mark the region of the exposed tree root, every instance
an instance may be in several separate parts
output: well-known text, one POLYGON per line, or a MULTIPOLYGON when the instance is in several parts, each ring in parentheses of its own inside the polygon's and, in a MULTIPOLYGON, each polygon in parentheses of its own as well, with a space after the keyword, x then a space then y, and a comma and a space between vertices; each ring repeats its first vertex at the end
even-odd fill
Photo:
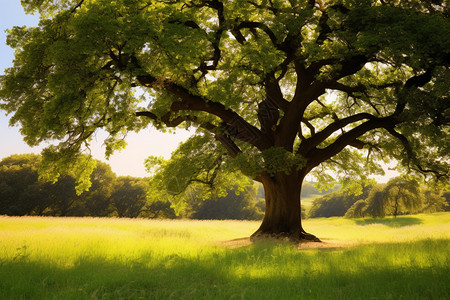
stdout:
POLYGON ((281 232, 277 233, 256 231, 253 235, 251 235, 250 239, 252 242, 265 241, 265 240, 272 241, 285 241, 294 243, 311 242, 316 242, 321 243, 322 241, 314 235, 307 233, 303 231, 299 232, 281 232))

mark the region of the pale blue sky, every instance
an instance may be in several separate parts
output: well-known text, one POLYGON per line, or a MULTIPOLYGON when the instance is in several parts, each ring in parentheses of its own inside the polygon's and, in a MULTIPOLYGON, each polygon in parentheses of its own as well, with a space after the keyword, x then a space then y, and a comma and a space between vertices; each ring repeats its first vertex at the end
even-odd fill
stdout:
MULTIPOLYGON (((143 165, 145 159, 150 155, 163 156, 169 159, 171 151, 175 150, 180 141, 186 140, 190 133, 184 130, 180 130, 176 134, 163 133, 157 132, 154 127, 136 134, 131 132, 127 138, 128 147, 119 153, 114 154, 108 162, 104 158, 104 148, 102 148, 102 143, 105 135, 101 133, 98 134, 96 140, 91 146, 92 153, 95 158, 105 161, 110 164, 114 172, 118 175, 127 175, 143 177, 148 176, 143 165)), ((14 57, 13 50, 6 45, 6 35, 5 30, 16 26, 36 26, 39 20, 37 16, 25 15, 19 0, 0 0, 0 74, 4 74, 4 69, 11 66, 14 57)), ((0 111, 0 159, 13 154, 32 153, 30 152, 39 153, 43 147, 30 148, 23 140, 18 127, 8 127, 9 116, 5 116, 5 111, 0 111)))

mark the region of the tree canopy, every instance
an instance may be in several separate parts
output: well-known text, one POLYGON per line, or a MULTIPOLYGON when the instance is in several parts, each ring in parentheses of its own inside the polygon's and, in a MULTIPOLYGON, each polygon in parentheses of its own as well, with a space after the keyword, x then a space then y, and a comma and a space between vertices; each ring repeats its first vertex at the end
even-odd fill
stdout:
POLYGON ((75 192, 75 178, 69 175, 63 176, 55 183, 39 180, 38 170, 42 161, 41 156, 36 154, 23 154, 8 156, 0 161, 0 215, 20 216, 25 215, 52 216, 73 216, 145 218, 187 218, 210 219, 256 219, 260 220, 264 210, 263 202, 256 200, 256 191, 253 184, 228 191, 223 197, 205 199, 196 196, 205 194, 190 188, 188 203, 181 209, 178 207, 177 215, 172 204, 167 198, 158 197, 158 191, 148 186, 148 178, 118 177, 113 173, 109 165, 100 161, 96 161, 96 167, 89 178, 92 184, 89 190, 77 196, 75 192))
MULTIPOLYGON (((40 25, 34 28, 14 27, 9 32, 7 44, 16 49, 14 66, 6 70, 0 81, 1 108, 12 114, 11 124, 19 124, 28 144, 35 145, 45 141, 62 140, 44 152, 44 160, 60 162, 51 166, 55 177, 69 167, 82 166, 79 178, 86 178, 91 170, 79 156, 100 127, 111 135, 105 141, 108 154, 125 146, 124 138, 129 131, 139 131, 151 124, 162 130, 173 127, 193 128, 197 133, 178 152, 186 158, 165 162, 152 158, 153 167, 172 168, 178 185, 185 187, 186 183, 199 182, 210 184, 216 180, 228 181, 221 173, 250 176, 264 184, 266 199, 266 214, 258 233, 306 237, 300 221, 300 203, 301 181, 312 171, 321 184, 332 176, 323 170, 335 171, 336 177, 351 185, 357 177, 366 179, 370 173, 382 173, 378 161, 396 159, 403 170, 419 172, 446 181, 449 174, 449 139, 450 103, 448 98, 450 49, 449 11, 445 1, 353 0, 260 0, 256 1, 238 0, 144 1, 140 0, 21 0, 27 11, 41 13, 40 25)), ((80 180, 81 188, 88 187, 88 182, 80 180)))
POLYGON ((118 189, 113 185, 116 176, 108 165, 100 161, 96 161, 97 165, 90 177, 92 184, 91 189, 80 196, 76 195, 75 189, 76 183, 76 179, 74 174, 61 176, 56 183, 40 180, 38 172, 42 164, 42 159, 40 155, 32 154, 23 154, 21 155, 12 155, 1 160, 0 163, 0 214, 15 215, 42 215, 65 216, 69 215, 84 216, 106 216, 112 212, 108 209, 111 190, 118 189))
POLYGON ((375 217, 384 217, 387 215, 392 215, 395 217, 400 214, 409 214, 421 212, 429 212, 444 211, 448 206, 448 202, 445 196, 448 191, 438 189, 434 186, 427 187, 422 186, 414 179, 403 177, 396 177, 391 179, 385 184, 381 184, 374 186, 366 196, 361 198, 350 207, 345 214, 346 217, 357 218, 368 216, 375 217))

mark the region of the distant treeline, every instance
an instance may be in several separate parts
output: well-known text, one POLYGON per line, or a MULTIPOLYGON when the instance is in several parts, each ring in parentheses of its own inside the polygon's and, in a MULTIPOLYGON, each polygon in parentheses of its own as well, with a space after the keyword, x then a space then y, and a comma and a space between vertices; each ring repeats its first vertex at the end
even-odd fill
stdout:
POLYGON ((141 178, 116 176, 108 164, 97 160, 97 166, 91 176, 92 185, 90 189, 78 196, 75 191, 76 179, 71 176, 61 177, 56 183, 44 182, 39 180, 38 170, 42 159, 40 155, 32 154, 14 155, 4 158, 0 163, 0 215, 20 216, 27 215, 50 216, 79 216, 145 218, 184 218, 207 219, 241 219, 260 220, 264 213, 264 200, 256 198, 256 188, 252 186, 245 187, 243 192, 237 193, 233 190, 229 190, 226 196, 215 199, 205 200, 192 196, 189 203, 176 212, 167 198, 156 201, 149 201, 146 193, 152 193, 148 186, 148 178, 141 178))
POLYGON ((313 204, 308 214, 309 218, 340 216, 344 216, 349 218, 372 217, 380 218, 391 215, 394 216, 406 214, 423 213, 430 213, 450 210, 450 192, 447 190, 420 185, 417 181, 400 177, 395 177, 385 184, 368 185, 364 187, 361 194, 355 195, 342 190, 338 190, 323 196, 314 200, 313 204))
MULTIPOLYGON (((251 185, 241 188, 239 193, 234 189, 228 190, 225 196, 206 200, 191 191, 188 202, 180 209, 175 210, 169 199, 148 200, 147 194, 153 191, 149 189, 148 178, 142 178, 117 176, 106 163, 97 160, 97 166, 91 176, 92 187, 87 191, 78 196, 75 191, 76 179, 71 176, 63 176, 55 183, 39 181, 38 169, 42 160, 40 155, 31 154, 9 156, 0 161, 0 215, 20 216, 27 215, 50 216, 76 216, 146 218, 177 218, 259 220, 265 215, 264 192, 262 186, 251 185)), ((334 190, 318 191, 311 182, 304 182, 302 189, 302 197, 323 195, 315 199, 308 215, 302 210, 303 216, 312 218, 337 216, 358 217, 382 217, 386 215, 393 215, 450 210, 450 191, 431 189, 414 182, 401 178, 394 178, 389 183, 366 186, 359 196, 341 190, 338 185, 334 190)))

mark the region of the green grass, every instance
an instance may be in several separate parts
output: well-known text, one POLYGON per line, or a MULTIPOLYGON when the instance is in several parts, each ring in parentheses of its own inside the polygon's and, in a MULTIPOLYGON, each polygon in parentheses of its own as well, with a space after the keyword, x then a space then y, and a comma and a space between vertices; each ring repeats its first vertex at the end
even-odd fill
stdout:
POLYGON ((341 218, 313 219, 305 221, 304 227, 327 242, 351 246, 321 249, 300 249, 288 244, 263 243, 231 249, 222 245, 224 241, 247 236, 257 229, 260 222, 221 221, 167 221, 89 218, 48 218, 28 217, 20 218, 0 217, 0 299, 450 299, 450 250, 450 212, 430 215, 405 216, 378 220, 350 220, 341 218))
POLYGON ((302 197, 301 202, 302 206, 305 207, 306 212, 308 213, 313 204, 314 200, 323 196, 324 195, 315 194, 313 194, 308 197, 302 197))

